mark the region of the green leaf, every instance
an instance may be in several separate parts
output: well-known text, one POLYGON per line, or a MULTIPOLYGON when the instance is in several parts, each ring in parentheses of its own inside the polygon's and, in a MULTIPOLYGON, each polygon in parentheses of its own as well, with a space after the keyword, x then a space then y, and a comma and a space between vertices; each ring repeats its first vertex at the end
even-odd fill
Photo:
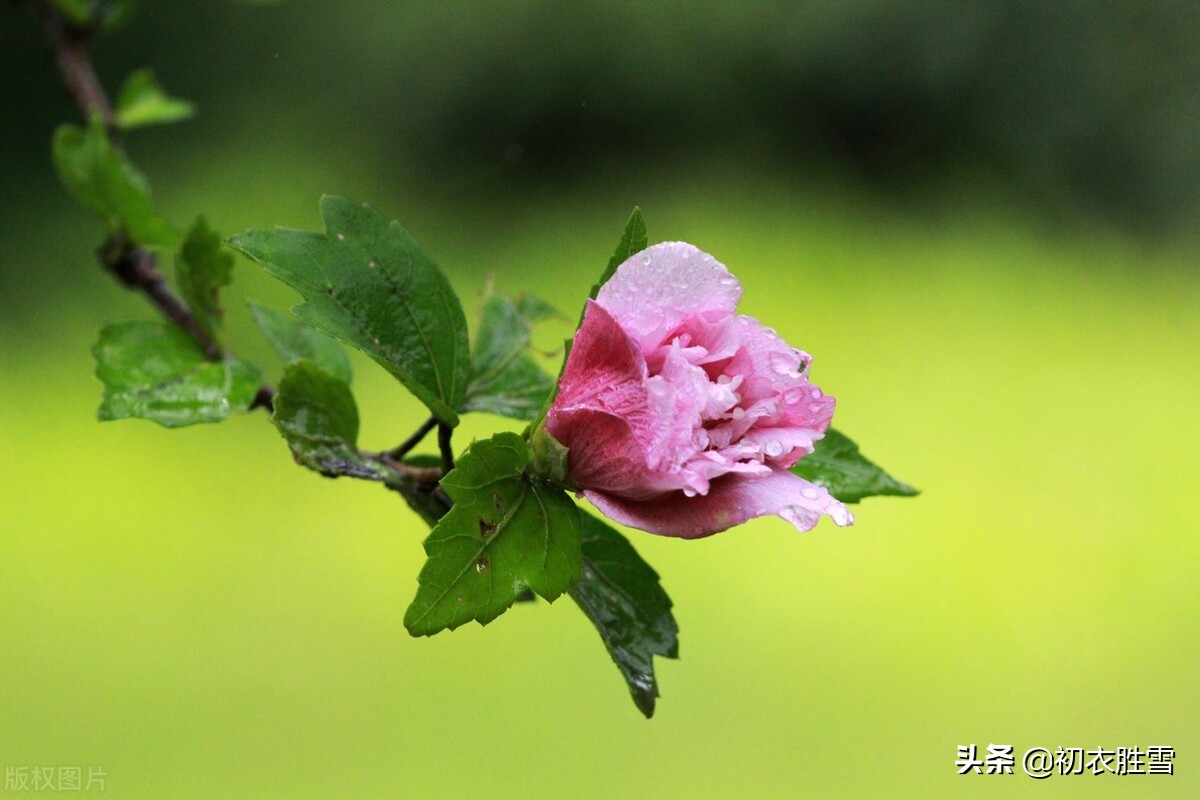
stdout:
POLYGON ((197 218, 185 236, 176 257, 176 277, 180 292, 201 327, 215 339, 221 324, 222 311, 218 301, 219 290, 232 282, 233 255, 224 250, 221 237, 209 227, 202 215, 197 218))
POLYGON ((128 18, 133 4, 131 0, 50 0, 50 4, 72 25, 81 30, 90 30, 98 26, 106 30, 122 23, 128 18))
POLYGON ((399 464, 383 455, 361 452, 357 445, 359 420, 355 401, 347 383, 310 361, 300 359, 287 367, 276 396, 274 422, 287 441, 297 463, 330 478, 343 476, 380 481, 403 497, 413 511, 432 527, 446 511, 444 501, 435 494, 439 460, 435 457, 416 456, 399 464), (427 479, 419 477, 422 472, 431 475, 427 479))
POLYGON ((843 434, 831 428, 826 431, 824 438, 818 441, 812 453, 804 457, 790 469, 793 473, 814 483, 826 487, 835 498, 846 503, 855 503, 866 497, 880 495, 913 496, 919 493, 917 489, 895 479, 860 453, 857 444, 843 434))
POLYGON ((360 455, 357 446, 359 419, 354 397, 345 382, 309 361, 301 360, 288 366, 280 383, 275 401, 274 422, 287 441, 297 462, 327 476, 343 475, 382 481, 383 476, 375 465, 360 455))
POLYGON ((92 20, 92 12, 93 0, 51 0, 51 5, 70 22, 79 26, 88 25, 92 20))
POLYGON ((534 322, 557 315, 553 308, 530 297, 517 302, 498 294, 492 294, 485 299, 472 353, 473 376, 468 388, 463 410, 488 412, 527 421, 535 420, 555 384, 529 354, 530 332, 534 322))
POLYGON ((647 718, 653 715, 659 694, 654 669, 653 656, 678 658, 678 627, 671 612, 672 602, 659 583, 659 577, 620 533, 591 515, 581 512, 582 572, 579 582, 570 589, 571 596, 596 627, 605 645, 625 680, 636 705, 647 718))
POLYGON ((154 210, 148 185, 143 177, 124 156, 113 147, 99 117, 94 117, 87 128, 65 125, 58 127, 53 138, 53 155, 56 168, 63 184, 76 198, 100 216, 111 232, 125 231, 134 243, 144 245, 174 246, 179 237, 175 228, 154 210))
POLYGON ((469 378, 470 364, 465 319, 458 299, 442 273, 400 224, 388 221, 372 208, 337 197, 324 197, 320 206, 327 229, 327 234, 283 229, 250 231, 232 239, 230 244, 261 264, 271 274, 300 291, 306 301, 292 312, 314 327, 367 353, 396 377, 444 423, 456 425, 469 378))
POLYGON ((352 378, 351 364, 344 350, 332 339, 288 314, 282 313, 251 303, 250 309, 257 324, 285 364, 290 364, 305 358, 348 385, 352 378))
POLYGON ((630 257, 648 246, 647 229, 644 218, 639 208, 635 207, 629 219, 617 248, 597 283, 592 288, 589 297, 595 300, 600 289, 612 276, 620 265, 630 257))
POLYGON ((551 602, 579 579, 581 566, 579 513, 573 501, 562 490, 529 477, 525 472, 530 457, 526 443, 516 434, 501 433, 490 439, 474 443, 459 460, 457 467, 441 480, 441 486, 455 503, 430 534, 424 545, 429 558, 420 574, 418 591, 403 620, 412 635, 431 635, 443 629, 453 629, 473 619, 485 625, 505 611, 527 587, 551 602))
POLYGON ((150 69, 142 69, 134 72, 127 78, 120 91, 116 102, 115 111, 116 120, 119 127, 126 130, 148 125, 167 124, 190 118, 195 112, 195 107, 189 101, 168 97, 150 69))
POLYGON ((96 373, 106 389, 98 414, 101 421, 134 417, 148 419, 167 427, 222 421, 232 412, 248 409, 260 386, 260 374, 257 368, 247 363, 231 359, 215 362, 206 360, 202 347, 182 330, 162 322, 136 321, 109 325, 103 328, 93 352, 97 362, 96 373))

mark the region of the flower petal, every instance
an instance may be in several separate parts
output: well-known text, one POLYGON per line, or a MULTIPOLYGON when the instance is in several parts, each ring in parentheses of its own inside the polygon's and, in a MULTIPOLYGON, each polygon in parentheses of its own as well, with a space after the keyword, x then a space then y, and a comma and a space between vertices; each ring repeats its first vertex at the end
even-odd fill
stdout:
POLYGON ((553 437, 568 448, 568 478, 574 485, 639 499, 656 496, 682 488, 680 476, 651 466, 647 451, 628 422, 619 416, 601 410, 584 408, 557 412, 547 419, 547 427, 553 437))
POLYGON ((713 481, 708 495, 685 497, 681 491, 639 501, 628 500, 589 489, 582 494, 606 516, 619 523, 657 534, 691 539, 711 535, 756 517, 777 515, 790 522, 800 531, 811 530, 823 515, 830 516, 838 526, 853 524, 853 517, 843 504, 833 498, 824 487, 817 486, 789 472, 780 470, 764 476, 732 474, 713 481))
POLYGON ((668 242, 652 246, 632 256, 619 266, 612 277, 600 289, 596 300, 606 308, 647 353, 664 342, 665 337, 691 316, 715 311, 733 313, 741 296, 741 284, 720 262, 692 245, 681 242, 668 242))
POLYGON ((673 455, 679 445, 674 442, 690 438, 692 422, 688 414, 678 414, 673 406, 677 393, 659 381, 647 381, 645 361, 637 345, 603 306, 589 300, 559 385, 559 393, 547 416, 547 431, 569 451, 568 472, 572 483, 640 498, 683 487, 681 475, 675 475, 673 455))
POLYGON ((557 395, 550 414, 559 409, 592 408, 606 410, 621 416, 639 417, 648 413, 648 399, 644 385, 647 373, 645 360, 638 346, 605 308, 590 299, 586 305, 583 319, 572 345, 563 374, 559 381, 557 395))

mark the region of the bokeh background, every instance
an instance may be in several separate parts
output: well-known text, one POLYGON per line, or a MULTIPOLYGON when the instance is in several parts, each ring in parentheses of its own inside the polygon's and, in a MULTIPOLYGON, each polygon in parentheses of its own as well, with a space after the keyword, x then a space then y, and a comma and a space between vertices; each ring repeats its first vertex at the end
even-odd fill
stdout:
MULTIPOLYGON (((636 203, 647 213, 652 240, 685 239, 718 256, 745 282, 745 308, 815 355, 814 380, 840 400, 835 423, 895 474, 925 490, 917 500, 868 499, 850 530, 824 524, 805 536, 772 518, 697 543, 630 534, 676 601, 683 660, 659 663, 663 694, 655 720, 640 718, 592 629, 569 601, 516 608, 493 624, 414 641, 400 625, 423 557, 421 525, 398 498, 372 485, 322 479, 296 467, 262 413, 174 432, 139 421, 99 424, 89 348, 102 322, 153 315, 94 266, 101 229, 56 186, 47 148, 55 124, 77 119, 32 22, 9 3, 0 8, 0 743, 0 765, 101 765, 111 797, 1195 797, 1200 791, 1198 400, 1200 159, 1200 12, 1193 3, 862 0, 844 3, 367 2, 254 4, 153 1, 96 52, 110 90, 134 67, 152 66, 168 89, 199 104, 195 121, 131 135, 129 145, 167 215, 181 225, 201 211, 224 233, 269 225, 318 228, 317 198, 326 191, 363 199, 403 222, 444 266, 470 312, 489 273, 502 291, 532 290, 574 314, 636 203), (957 745, 1176 747, 1175 776, 956 776, 957 745)), ((425 415, 380 368, 358 359, 356 381, 367 447, 393 445, 425 415)), ((285 309, 297 298, 243 261, 226 301, 232 346, 279 374, 244 307, 249 298, 285 309)), ((467 420, 463 441, 511 424, 482 416, 467 420)), ((542 330, 548 347, 568 330, 542 330)))

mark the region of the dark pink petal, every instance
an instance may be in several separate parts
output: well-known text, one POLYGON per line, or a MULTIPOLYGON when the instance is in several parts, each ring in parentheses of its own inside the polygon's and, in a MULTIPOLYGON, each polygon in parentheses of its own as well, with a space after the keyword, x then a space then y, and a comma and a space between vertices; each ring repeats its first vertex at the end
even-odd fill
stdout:
POLYGON ((654 498, 637 501, 624 499, 598 491, 584 491, 584 496, 607 517, 625 525, 658 534, 683 538, 699 538, 722 531, 753 518, 769 515, 777 515, 790 522, 801 531, 811 530, 824 514, 841 526, 852 524, 853 517, 843 504, 834 499, 825 489, 784 470, 779 470, 763 476, 729 475, 714 481, 707 495, 687 497, 681 492, 673 492, 654 498))
POLYGON ((590 300, 559 383, 559 393, 547 416, 547 431, 570 451, 568 466, 571 483, 639 497, 685 486, 684 478, 675 468, 679 449, 691 441, 698 416, 691 407, 699 400, 687 391, 679 391, 659 379, 647 379, 645 362, 637 346, 604 307, 590 300))
POLYGON ((563 411, 551 411, 546 426, 553 437, 568 448, 568 478, 573 484, 631 498, 640 499, 682 489, 681 477, 653 467, 648 463, 648 453, 627 421, 611 413, 594 409, 574 409, 563 411))
POLYGON ((711 312, 733 313, 742 293, 740 283, 723 265, 710 255, 687 243, 670 242, 654 245, 632 256, 620 265, 598 294, 597 301, 611 312, 620 324, 639 344, 647 354, 666 340, 667 336, 690 317, 711 312))
POLYGON ((598 408, 620 415, 645 416, 648 412, 648 401, 644 384, 647 373, 645 360, 639 348, 608 311, 594 301, 588 299, 583 319, 574 339, 558 389, 553 409, 598 408))

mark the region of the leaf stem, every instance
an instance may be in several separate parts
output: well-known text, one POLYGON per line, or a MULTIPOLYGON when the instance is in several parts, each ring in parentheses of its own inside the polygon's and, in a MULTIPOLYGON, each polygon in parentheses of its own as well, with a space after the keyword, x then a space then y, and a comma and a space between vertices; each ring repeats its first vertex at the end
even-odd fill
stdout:
POLYGON ((438 441, 442 462, 442 466, 443 472, 447 474, 454 469, 455 463, 451 443, 452 431, 452 427, 445 423, 438 423, 438 441))
POLYGON ((390 458, 397 461, 401 459, 424 439, 424 437, 439 423, 435 417, 430 417, 410 436, 398 446, 387 453, 390 458))

